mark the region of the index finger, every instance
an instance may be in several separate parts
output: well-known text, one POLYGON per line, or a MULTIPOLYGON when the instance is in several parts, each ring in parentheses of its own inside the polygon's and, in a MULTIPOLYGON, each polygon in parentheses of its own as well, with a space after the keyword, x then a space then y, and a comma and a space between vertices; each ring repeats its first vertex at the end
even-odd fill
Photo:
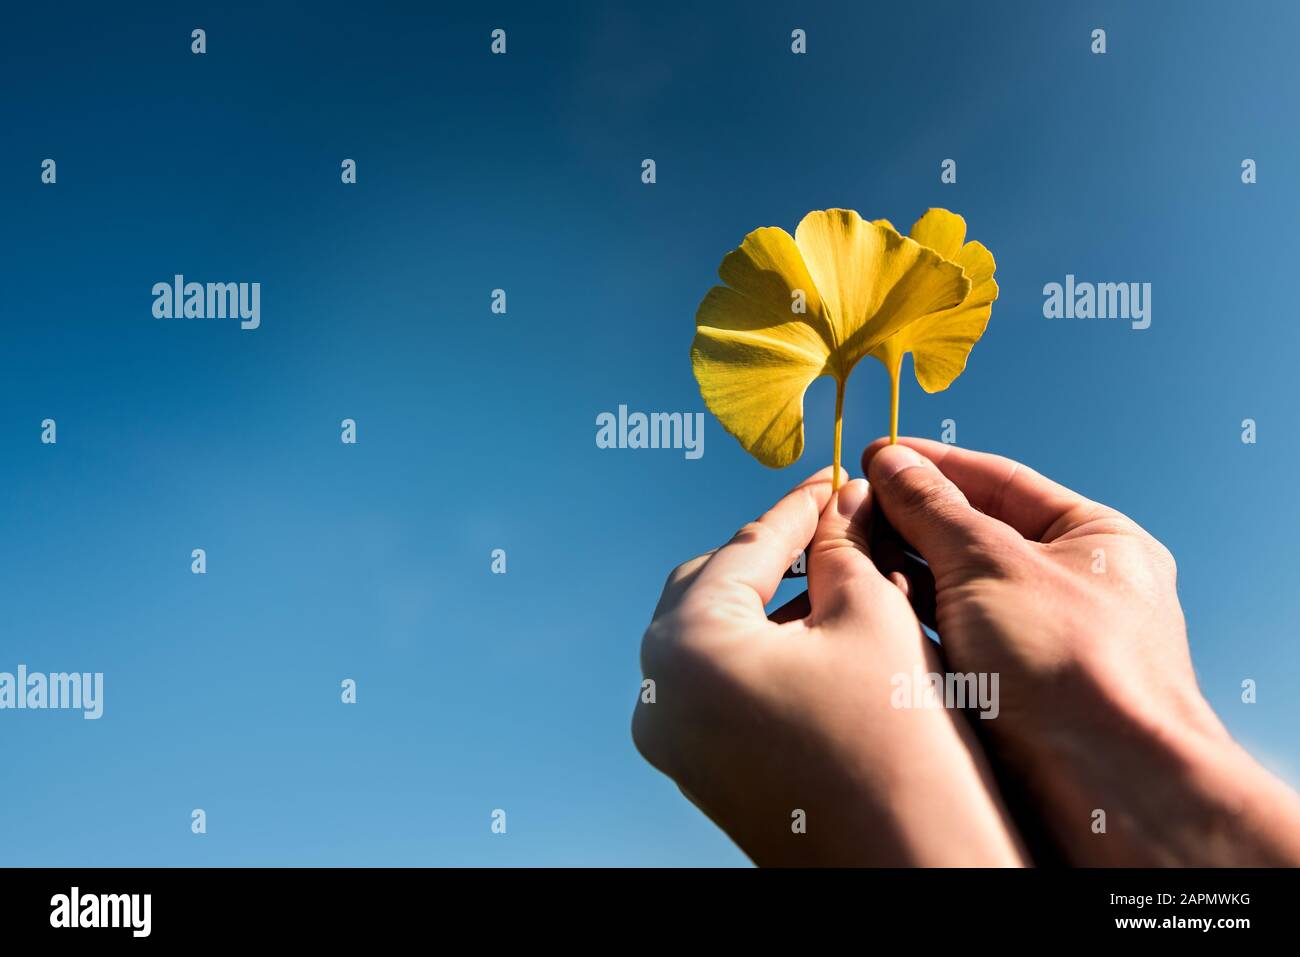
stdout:
MULTIPOLYGON (((1086 498, 1009 458, 970 450, 931 440, 901 436, 897 441, 925 456, 952 482, 961 490, 971 504, 980 511, 1012 527, 1027 539, 1041 542, 1054 525, 1073 510, 1091 504, 1086 498)), ((862 462, 865 471, 876 452, 888 444, 888 440, 881 438, 870 444, 863 453, 862 462)))
POLYGON ((832 467, 827 467, 800 484, 757 520, 746 525, 706 563, 696 579, 698 585, 730 583, 742 584, 754 592, 764 606, 772 599, 786 570, 800 551, 808 545, 815 533, 820 515, 831 497, 832 467))

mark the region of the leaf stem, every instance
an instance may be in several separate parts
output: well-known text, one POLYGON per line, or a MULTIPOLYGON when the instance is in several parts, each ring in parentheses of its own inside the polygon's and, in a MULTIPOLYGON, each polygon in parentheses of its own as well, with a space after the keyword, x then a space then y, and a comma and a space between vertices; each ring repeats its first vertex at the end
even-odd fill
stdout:
POLYGON ((837 379, 836 392, 835 425, 834 440, 832 492, 836 492, 839 488, 840 478, 842 422, 842 416, 845 386, 844 381, 837 379))
POLYGON ((896 444, 898 435, 899 401, 900 377, 903 354, 900 350, 890 368, 891 386, 891 411, 890 434, 890 444, 896 444))

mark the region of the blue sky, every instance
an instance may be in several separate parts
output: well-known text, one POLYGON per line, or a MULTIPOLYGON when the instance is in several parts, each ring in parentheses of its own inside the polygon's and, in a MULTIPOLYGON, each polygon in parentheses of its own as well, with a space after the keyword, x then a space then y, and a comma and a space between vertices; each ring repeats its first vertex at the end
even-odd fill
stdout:
MULTIPOLYGON (((1133 516, 1175 551, 1196 667, 1206 694, 1241 740, 1295 781, 1300 593, 1292 583, 1296 499, 1294 231, 1299 208, 1295 5, 1176 3, 851 5, 766 3, 613 5, 590 2, 451 11, 429 4, 157 4, 15 8, 0 39, 0 228, 7 266, 0 274, 0 527, 0 669, 104 671, 105 717, 94 723, 64 712, 0 712, 0 864, 740 864, 745 858, 633 750, 627 728, 638 685, 637 644, 669 568, 719 542, 830 457, 833 387, 823 379, 808 392, 805 458, 784 473, 758 466, 710 417, 700 460, 673 450, 600 450, 593 440, 601 411, 701 411, 689 361, 694 312, 724 254, 760 224, 792 228, 807 210, 843 205, 905 226, 932 205, 958 210, 997 258, 1001 297, 967 371, 947 392, 926 396, 904 370, 902 431, 933 438, 951 417, 962 445, 1005 453, 1133 516), (153 319, 150 287, 179 273, 200 281, 261 281, 262 325, 153 319), (1152 325, 1043 318, 1043 286, 1070 273, 1082 280, 1152 283, 1152 325), (507 29, 508 54, 488 54, 494 27, 507 29), (358 704, 339 704, 342 678, 358 681, 358 704), (508 574, 490 574, 491 549, 507 549, 508 574), (355 447, 338 441, 343 417, 359 423, 355 447), (190 834, 191 808, 208 812, 208 834, 190 834), (808 31, 808 55, 789 53, 794 27, 808 31), (1259 681, 1258 704, 1239 703, 1245 677, 1259 681), (507 835, 489 833, 492 809, 508 811, 507 835), (39 442, 45 417, 58 420, 58 445, 39 442), (207 549, 207 575, 189 573, 194 547, 207 549), (493 288, 507 290, 507 315, 488 311, 493 288), (1107 54, 1089 53, 1093 28, 1107 29, 1107 54), (58 184, 39 183, 45 157, 58 161, 58 184), (207 30, 208 53, 189 53, 193 28, 207 30), (358 161, 357 185, 338 179, 344 157, 358 161), (1240 442, 1244 417, 1258 420, 1258 444, 1240 442), (958 160, 957 184, 939 182, 943 159, 958 160), (1258 184, 1242 185, 1240 162, 1257 160, 1258 184), (640 183, 645 157, 657 160, 657 183, 640 183)), ((887 427, 887 377, 867 362, 848 386, 844 441, 853 454, 887 427)))

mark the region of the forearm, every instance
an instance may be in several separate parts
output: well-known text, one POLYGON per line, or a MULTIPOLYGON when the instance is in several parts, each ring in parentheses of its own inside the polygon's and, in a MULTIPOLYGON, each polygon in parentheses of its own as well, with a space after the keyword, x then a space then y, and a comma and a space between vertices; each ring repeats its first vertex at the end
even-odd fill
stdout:
POLYGON ((1264 769, 1227 734, 1206 705, 1197 717, 1186 722, 1148 716, 1111 717, 1104 731, 1052 738, 1046 751, 1018 755, 1016 760, 1037 762, 1050 773, 1035 775, 1040 784, 1039 801, 1064 813, 1050 815, 1053 834, 1069 860, 1080 865, 1153 866, 1300 866, 1300 797, 1264 769))

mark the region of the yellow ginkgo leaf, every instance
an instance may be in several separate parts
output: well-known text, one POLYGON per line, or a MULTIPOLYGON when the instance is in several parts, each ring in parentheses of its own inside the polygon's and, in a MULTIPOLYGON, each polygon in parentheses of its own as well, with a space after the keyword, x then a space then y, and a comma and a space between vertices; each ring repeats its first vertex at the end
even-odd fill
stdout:
POLYGON ((778 227, 763 227, 748 234, 739 248, 725 256, 718 272, 725 285, 711 288, 697 311, 691 362, 705 403, 728 431, 765 466, 784 467, 798 459, 803 450, 803 397, 810 382, 823 375, 833 376, 837 383, 834 446, 835 482, 838 486, 844 386, 856 362, 921 318, 960 305, 971 289, 961 267, 888 226, 869 222, 852 210, 834 209, 807 213, 793 236, 778 227))
MULTIPOLYGON (((925 316, 878 345, 871 353, 884 364, 891 378, 891 442, 896 441, 898 432, 899 383, 902 359, 907 352, 912 353, 915 373, 922 388, 931 393, 946 389, 964 370, 971 349, 987 328, 992 306, 999 292, 994 276, 996 264, 990 251, 978 242, 965 242, 966 222, 960 215, 938 208, 929 210, 911 227, 910 238, 962 268, 971 288, 960 304, 925 316)), ((886 220, 876 220, 877 225, 890 226, 886 220)))

